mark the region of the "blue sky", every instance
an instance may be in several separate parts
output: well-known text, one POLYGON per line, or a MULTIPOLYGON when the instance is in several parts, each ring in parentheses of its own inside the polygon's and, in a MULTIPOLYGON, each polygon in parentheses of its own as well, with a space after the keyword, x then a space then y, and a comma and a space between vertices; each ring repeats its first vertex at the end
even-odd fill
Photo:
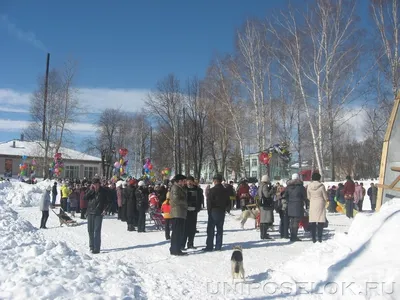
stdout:
MULTIPOLYGON (((80 87, 82 101, 96 112, 103 108, 121 106, 130 111, 139 110, 143 105, 143 99, 148 91, 154 87, 157 81, 170 73, 174 73, 182 80, 194 75, 202 77, 213 55, 217 53, 233 52, 235 31, 249 17, 263 18, 278 10, 286 7, 286 1, 278 0, 230 0, 164 1, 158 0, 139 1, 79 0, 61 1, 41 0, 37 1, 2 0, 0 4, 0 67, 0 142, 18 137, 29 118, 28 114, 30 93, 35 89, 38 76, 44 73, 47 52, 51 53, 51 66, 60 67, 67 58, 73 58, 79 62, 78 76, 75 83, 80 87)), ((79 140, 93 133, 93 116, 74 126, 74 132, 79 140)))

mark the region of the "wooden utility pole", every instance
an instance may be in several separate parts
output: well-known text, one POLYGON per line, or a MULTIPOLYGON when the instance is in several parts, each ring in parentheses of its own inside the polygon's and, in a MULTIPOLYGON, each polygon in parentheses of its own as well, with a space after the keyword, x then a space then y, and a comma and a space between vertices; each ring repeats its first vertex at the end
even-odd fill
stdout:
POLYGON ((48 94, 48 83, 49 71, 50 53, 48 53, 47 56, 46 70, 45 81, 44 100, 43 113, 42 135, 42 140, 45 141, 46 131, 46 118, 48 94))

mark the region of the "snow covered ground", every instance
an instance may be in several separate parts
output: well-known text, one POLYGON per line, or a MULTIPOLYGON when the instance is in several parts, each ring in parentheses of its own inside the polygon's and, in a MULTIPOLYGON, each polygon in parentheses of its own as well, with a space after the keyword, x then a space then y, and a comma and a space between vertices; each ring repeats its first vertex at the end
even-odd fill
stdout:
MULTIPOLYGON (((281 299, 400 299, 400 258, 397 254, 400 244, 398 237, 400 222, 400 204, 398 200, 384 206, 380 213, 361 213, 352 222, 340 214, 327 214, 331 226, 324 232, 325 242, 313 244, 308 233, 300 232, 303 242, 292 243, 280 239, 276 231, 271 233, 275 240, 261 241, 252 220, 248 220, 243 231, 237 219, 239 212, 233 212, 234 216, 227 216, 225 221, 224 246, 221 252, 203 253, 199 250, 205 246, 207 216, 205 210, 199 214, 198 227, 200 233, 196 235, 195 244, 198 248, 185 257, 170 257, 169 252, 169 243, 164 240, 164 233, 156 230, 152 224, 147 223, 147 233, 127 232, 125 224, 112 217, 104 218, 102 235, 102 254, 94 255, 89 253, 86 221, 77 219, 80 225, 72 228, 60 227, 57 218, 51 211, 47 230, 38 230, 41 214, 37 206, 41 192, 48 183, 44 182, 34 186, 18 183, 0 184, 0 299, 281 299), (234 245, 242 245, 244 253, 244 263, 247 279, 245 283, 231 284, 230 263, 231 250, 234 245)), ((369 209, 368 199, 363 208, 369 209)), ((279 217, 275 216, 275 223, 279 223, 279 217)))

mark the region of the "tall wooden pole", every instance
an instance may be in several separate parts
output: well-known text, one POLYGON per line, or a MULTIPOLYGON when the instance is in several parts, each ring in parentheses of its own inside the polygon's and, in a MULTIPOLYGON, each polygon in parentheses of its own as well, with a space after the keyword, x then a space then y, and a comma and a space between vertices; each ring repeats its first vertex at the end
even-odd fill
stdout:
POLYGON ((44 100, 43 111, 43 115, 42 134, 42 138, 43 142, 45 140, 46 132, 46 118, 48 94, 48 83, 49 71, 50 53, 48 53, 47 56, 46 70, 45 81, 44 100))

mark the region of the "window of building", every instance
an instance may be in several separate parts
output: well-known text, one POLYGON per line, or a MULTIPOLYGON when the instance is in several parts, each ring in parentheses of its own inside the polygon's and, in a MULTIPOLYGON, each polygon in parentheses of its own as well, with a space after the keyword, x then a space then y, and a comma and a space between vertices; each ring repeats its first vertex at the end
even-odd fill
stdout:
POLYGON ((257 166, 257 159, 252 159, 252 165, 253 167, 257 166))
POLYGON ((252 177, 257 177, 257 171, 252 171, 251 175, 252 174, 251 178, 252 177))
POLYGON ((5 159, 5 177, 12 177, 12 170, 13 160, 11 159, 5 159))
POLYGON ((98 175, 98 168, 96 167, 85 167, 84 170, 84 177, 88 178, 86 179, 92 179, 97 173, 98 175))
POLYGON ((245 160, 245 165, 248 166, 249 166, 250 162, 250 160, 248 159, 245 160))
POLYGON ((66 178, 75 179, 79 178, 79 166, 65 166, 65 175, 64 175, 66 178))

